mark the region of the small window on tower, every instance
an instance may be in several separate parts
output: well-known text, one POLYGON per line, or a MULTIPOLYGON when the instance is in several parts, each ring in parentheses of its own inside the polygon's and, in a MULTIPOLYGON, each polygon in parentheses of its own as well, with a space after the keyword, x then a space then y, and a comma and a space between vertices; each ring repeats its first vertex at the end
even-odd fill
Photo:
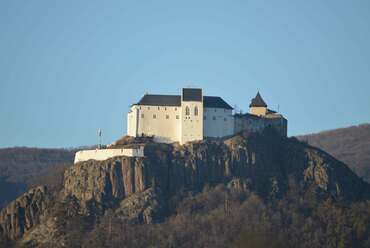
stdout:
POLYGON ((185 111, 185 115, 190 115, 190 109, 187 105, 186 107, 185 111))
POLYGON ((198 108, 199 107, 195 106, 194 111, 194 115, 197 116, 198 114, 198 108))
POLYGON ((144 114, 141 114, 141 118, 144 118, 144 114))
POLYGON ((160 107, 158 107, 158 110, 160 110, 160 107))
POLYGON ((169 119, 169 115, 166 115, 166 119, 169 119))
POLYGON ((216 120, 216 117, 214 115, 212 119, 215 120, 216 120))
POLYGON ((156 114, 153 114, 153 119, 156 119, 156 114))
POLYGON ((179 115, 176 115, 176 119, 179 119, 179 115))

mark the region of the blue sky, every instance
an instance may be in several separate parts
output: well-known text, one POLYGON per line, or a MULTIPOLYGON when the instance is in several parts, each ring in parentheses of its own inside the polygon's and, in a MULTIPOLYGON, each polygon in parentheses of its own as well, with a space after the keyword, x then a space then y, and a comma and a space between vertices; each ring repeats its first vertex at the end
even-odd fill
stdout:
POLYGON ((251 99, 258 89, 272 110, 280 106, 280 111, 289 119, 289 135, 302 134, 363 123, 370 121, 370 0, 350 1, 338 0, 286 1, 217 1, 159 1, 140 0, 132 1, 50 1, 2 0, 0 4, 0 147, 21 146, 52 147, 70 147, 97 143, 97 128, 103 128, 103 142, 108 143, 125 134, 128 106, 139 99, 144 93, 178 94, 183 86, 196 86, 204 88, 204 95, 220 95, 228 102, 246 111, 251 99))

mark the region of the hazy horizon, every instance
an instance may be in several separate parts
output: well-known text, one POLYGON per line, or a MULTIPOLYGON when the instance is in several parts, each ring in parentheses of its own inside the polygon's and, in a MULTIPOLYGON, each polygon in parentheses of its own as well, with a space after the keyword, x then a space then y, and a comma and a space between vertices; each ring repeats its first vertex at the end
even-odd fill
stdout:
POLYGON ((232 106, 236 105, 246 113, 251 99, 258 90, 271 109, 278 109, 288 120, 288 136, 294 136, 362 124, 370 122, 370 1, 283 1, 275 2, 253 1, 188 1, 184 4, 171 1, 114 1, 110 2, 86 1, 40 2, 14 1, 4 1, 0 3, 0 102, 1 130, 0 147, 25 146, 29 147, 64 148, 97 144, 97 128, 103 129, 103 143, 109 143, 126 134, 126 115, 130 104, 138 101, 145 92, 161 94, 179 94, 182 87, 191 86, 202 87, 205 95, 219 95, 232 106))

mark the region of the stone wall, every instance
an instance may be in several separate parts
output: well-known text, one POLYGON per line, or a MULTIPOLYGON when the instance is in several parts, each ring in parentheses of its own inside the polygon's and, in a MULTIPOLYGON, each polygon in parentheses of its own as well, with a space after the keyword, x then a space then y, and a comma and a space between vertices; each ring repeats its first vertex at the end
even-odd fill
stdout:
POLYGON ((96 160, 101 161, 106 160, 113 157, 123 156, 130 157, 144 157, 144 148, 142 145, 141 147, 133 148, 110 149, 83 150, 76 153, 74 163, 83 162, 81 161, 96 160))
POLYGON ((235 133, 234 130, 234 118, 232 114, 232 110, 228 109, 218 108, 205 108, 204 111, 204 137, 222 137, 231 135, 235 133))

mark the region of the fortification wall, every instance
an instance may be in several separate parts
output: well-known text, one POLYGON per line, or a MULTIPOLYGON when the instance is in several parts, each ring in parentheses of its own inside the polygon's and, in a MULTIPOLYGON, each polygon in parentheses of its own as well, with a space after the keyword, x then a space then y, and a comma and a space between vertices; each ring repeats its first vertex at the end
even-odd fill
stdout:
POLYGON ((154 136, 155 141, 159 142, 170 143, 175 142, 180 140, 181 134, 181 107, 167 106, 146 106, 137 106, 138 110, 138 124, 137 135, 140 136, 143 134, 149 136, 154 136))
POLYGON ((235 133, 237 133, 245 130, 253 132, 259 132, 263 131, 266 127, 271 127, 278 131, 279 134, 283 136, 287 136, 287 121, 284 117, 275 115, 261 117, 245 114, 246 115, 241 115, 235 116, 235 133))
POLYGON ((74 163, 83 162, 81 161, 96 160, 101 161, 114 157, 120 156, 137 157, 143 157, 144 155, 144 147, 139 147, 137 148, 133 148, 111 149, 104 149, 88 150, 84 150, 76 152, 75 157, 74 163))
POLYGON ((221 137, 228 136, 234 134, 234 118, 232 114, 232 110, 225 109, 219 108, 204 108, 204 137, 221 137))

